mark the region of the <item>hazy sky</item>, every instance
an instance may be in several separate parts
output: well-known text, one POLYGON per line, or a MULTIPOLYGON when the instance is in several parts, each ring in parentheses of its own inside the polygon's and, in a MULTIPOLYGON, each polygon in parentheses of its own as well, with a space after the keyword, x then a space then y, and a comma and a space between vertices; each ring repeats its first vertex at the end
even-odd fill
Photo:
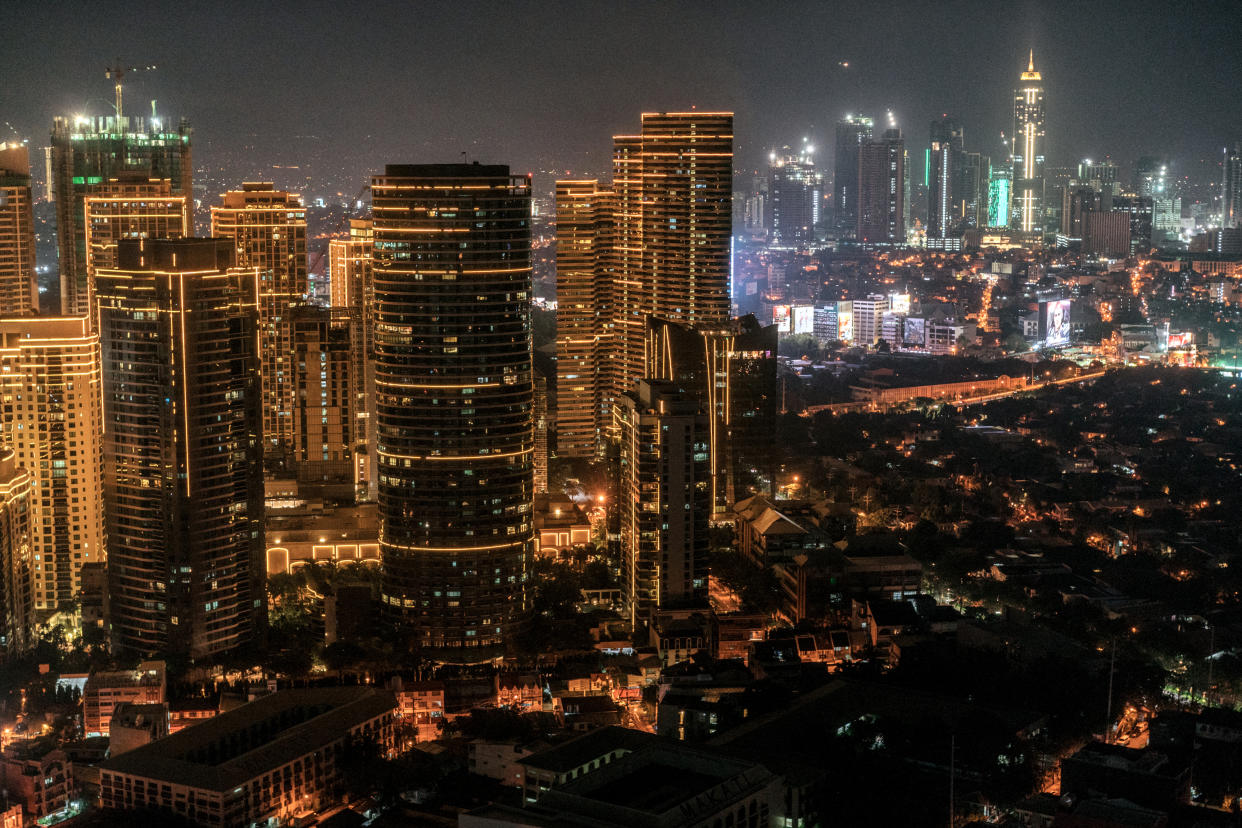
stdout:
POLYGON ((114 59, 160 67, 127 85, 128 112, 158 100, 161 113, 189 116, 195 128, 200 161, 218 164, 225 153, 252 152, 255 165, 295 163, 306 145, 362 174, 387 162, 455 161, 463 150, 481 161, 510 163, 516 171, 553 168, 586 171, 606 169, 611 134, 635 130, 640 111, 690 107, 735 110, 739 166, 755 166, 769 148, 808 136, 830 151, 832 123, 847 112, 895 113, 914 151, 926 145, 929 119, 948 112, 964 123, 967 147, 1000 156, 999 132, 1010 127, 1013 87, 1032 47, 1047 87, 1049 165, 1110 154, 1125 166, 1140 154, 1167 154, 1180 162, 1216 159, 1224 142, 1242 139, 1242 4, 1125 2, 745 2, 372 2, 71 2, 7 0, 0 8, 6 38, 0 81, 0 123, 3 139, 19 134, 42 146, 53 115, 110 112, 111 88, 102 71, 114 59))

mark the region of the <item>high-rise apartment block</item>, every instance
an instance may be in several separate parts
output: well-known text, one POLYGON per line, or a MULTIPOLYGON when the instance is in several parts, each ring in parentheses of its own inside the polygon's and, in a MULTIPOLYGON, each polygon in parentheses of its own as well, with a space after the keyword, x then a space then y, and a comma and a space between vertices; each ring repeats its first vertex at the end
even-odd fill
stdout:
POLYGON ((29 472, 18 463, 12 450, 6 449, 0 452, 0 654, 22 651, 31 643, 34 623, 31 592, 31 580, 34 561, 30 535, 32 478, 29 472))
POLYGON ((222 194, 221 203, 211 207, 212 235, 232 240, 235 246, 237 267, 259 270, 257 293, 264 449, 267 458, 287 461, 293 448, 295 408, 292 329, 293 308, 304 302, 307 292, 306 217, 299 195, 275 190, 271 183, 246 182, 241 189, 222 194))
POLYGON ((440 165, 390 165, 372 180, 374 234, 375 346, 383 604, 391 617, 411 628, 422 646, 460 653, 468 659, 481 648, 501 645, 520 628, 528 609, 528 570, 533 553, 533 390, 530 309, 532 287, 530 178, 511 175, 503 165, 444 164, 440 165))
POLYGON ((177 240, 124 240, 119 243, 116 268, 101 268, 96 277, 104 371, 105 475, 108 509, 110 612, 114 648, 130 654, 176 653, 196 659, 211 658, 259 640, 264 624, 263 494, 255 297, 259 268, 238 268, 234 240, 189 238, 177 240))
POLYGON ((602 435, 613 433, 612 409, 616 399, 647 373, 647 320, 655 315, 694 326, 725 323, 730 311, 729 261, 732 212, 732 114, 716 112, 643 113, 641 134, 614 137, 613 180, 610 190, 593 181, 566 181, 558 183, 558 446, 563 454, 597 453, 602 435))
POLYGON ((872 141, 874 126, 873 118, 850 115, 836 124, 833 195, 834 226, 840 235, 852 238, 857 231, 859 186, 858 171, 860 147, 872 141))
POLYGON ((329 244, 329 266, 330 300, 332 306, 349 308, 360 316, 362 340, 361 378, 355 386, 363 396, 355 402, 356 415, 359 419, 357 435, 366 447, 365 473, 366 489, 359 488, 358 497, 373 502, 376 496, 375 470, 377 466, 374 355, 373 231, 371 219, 351 219, 348 237, 331 240, 329 244))
POLYGON ((0 143, 0 304, 6 314, 21 315, 35 312, 39 309, 35 264, 35 241, 33 225, 32 196, 28 149, 25 144, 11 143, 0 143))
POLYGON ((185 194, 173 195, 170 179, 152 179, 142 172, 123 171, 116 177, 110 178, 84 197, 83 211, 86 241, 87 305, 94 320, 95 273, 102 267, 115 267, 117 246, 121 239, 180 238, 193 233, 190 217, 189 197, 185 194))
POLYGON ((707 589, 711 488, 709 419, 698 402, 670 381, 639 379, 633 391, 622 395, 617 406, 620 447, 619 509, 622 544, 622 596, 631 625, 645 621, 653 610, 705 604, 707 589))
POLYGON ((900 130, 895 128, 887 129, 881 139, 863 144, 858 149, 858 183, 856 239, 865 245, 886 245, 905 243, 905 149, 900 130))
POLYGON ((600 188, 597 180, 565 180, 556 182, 557 374, 557 454, 568 457, 596 456, 611 409, 614 364, 613 285, 610 277, 613 230, 612 192, 600 188))
POLYGON ((1042 240, 1044 229, 1044 158, 1045 123, 1044 92, 1041 73, 1035 70, 1032 51, 1027 70, 1020 75, 1020 82, 1014 97, 1014 125, 1012 135, 1012 229, 1034 240, 1042 240))
POLYGON ((99 339, 85 316, 0 318, 0 442, 12 449, 17 463, 31 472, 34 484, 31 496, 30 541, 34 557, 31 573, 32 605, 41 620, 61 611, 66 628, 77 627, 75 603, 83 589, 82 566, 103 563, 108 559, 103 476, 103 426, 99 339))
POLYGON ((1221 220, 1220 224, 1222 228, 1233 228, 1242 226, 1242 142, 1238 142, 1232 148, 1225 151, 1222 165, 1223 171, 1221 194, 1221 220))
POLYGON ((124 116, 91 117, 55 118, 51 134, 50 161, 53 194, 56 205, 62 312, 67 315, 90 313, 89 300, 85 213, 85 196, 96 193, 109 181, 125 171, 135 171, 150 178, 170 180, 172 194, 192 197, 191 129, 183 119, 175 130, 164 126, 160 119, 124 116))
POLYGON ((928 192, 927 240, 943 240, 949 237, 956 228, 957 220, 956 210, 958 193, 955 189, 964 161, 963 133, 959 123, 947 117, 931 122, 929 160, 926 175, 928 192))

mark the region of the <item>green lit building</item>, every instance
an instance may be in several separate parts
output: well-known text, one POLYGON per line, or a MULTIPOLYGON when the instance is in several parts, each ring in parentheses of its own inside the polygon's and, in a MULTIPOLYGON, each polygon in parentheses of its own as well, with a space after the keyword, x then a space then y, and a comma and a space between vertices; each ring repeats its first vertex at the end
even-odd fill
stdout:
POLYGON ((157 118, 103 116, 90 118, 78 116, 72 119, 59 117, 54 120, 51 136, 51 163, 52 193, 56 204, 62 313, 67 314, 89 314, 89 300, 85 222, 85 198, 89 195, 103 195, 109 179, 118 179, 123 171, 140 171, 152 178, 170 179, 174 196, 192 196, 191 128, 183 118, 175 128, 167 127, 157 118))

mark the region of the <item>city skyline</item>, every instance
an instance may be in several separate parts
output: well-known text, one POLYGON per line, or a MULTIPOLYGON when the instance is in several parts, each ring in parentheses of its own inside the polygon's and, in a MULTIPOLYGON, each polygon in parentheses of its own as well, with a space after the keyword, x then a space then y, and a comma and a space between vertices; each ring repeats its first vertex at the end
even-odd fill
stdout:
POLYGON ((162 115, 190 118, 205 166, 240 158, 254 166, 242 178, 275 166, 315 178, 360 181, 393 156, 434 161, 503 158, 516 170, 606 174, 609 156, 600 139, 624 132, 633 112, 683 109, 691 105, 737 112, 739 169, 758 169, 769 150, 808 137, 827 149, 836 120, 859 111, 878 118, 891 108, 904 132, 921 145, 929 120, 947 113, 964 125, 967 144, 996 157, 1013 117, 1004 104, 1031 48, 1048 87, 1048 164, 1109 155, 1128 165, 1142 155, 1168 155, 1187 173, 1201 160, 1215 165, 1242 111, 1229 90, 1242 83, 1242 63, 1230 47, 1242 26, 1223 4, 1198 5, 1180 14, 1184 25, 1169 27, 1160 4, 1127 5, 1124 15, 1109 4, 1033 3, 1000 17, 984 4, 959 3, 952 14, 924 17, 910 4, 892 3, 858 9, 827 4, 789 4, 781 16, 759 13, 749 4, 734 2, 695 18, 704 36, 684 44, 672 24, 697 8, 691 3, 627 9, 628 26, 612 26, 614 11, 601 4, 505 6, 492 14, 435 3, 418 8, 416 50, 395 35, 414 12, 380 4, 367 18, 339 19, 322 5, 233 9, 232 50, 264 44, 257 59, 225 61, 202 10, 161 8, 150 15, 181 34, 176 51, 152 44, 140 28, 121 27, 102 11, 82 9, 72 22, 59 7, 26 6, 32 37, 16 44, 2 106, 8 134, 42 146, 54 115, 113 113, 103 66, 115 58, 160 68, 126 79, 127 112, 145 114, 154 98, 162 115), (361 84, 405 104, 379 109, 356 93, 361 84), (352 57, 317 49, 330 35, 334 44, 367 43, 352 57), (1127 49, 1100 50, 1093 35, 1102 25, 1127 49), (788 34, 794 29, 822 28, 824 36, 799 43, 788 34), (1179 118, 1164 117, 1166 102, 1178 101, 1179 118), (1182 128, 1187 122, 1204 125, 1192 134, 1182 128), (594 66, 588 79, 573 67, 594 66), (902 71, 914 58, 920 71, 902 71))

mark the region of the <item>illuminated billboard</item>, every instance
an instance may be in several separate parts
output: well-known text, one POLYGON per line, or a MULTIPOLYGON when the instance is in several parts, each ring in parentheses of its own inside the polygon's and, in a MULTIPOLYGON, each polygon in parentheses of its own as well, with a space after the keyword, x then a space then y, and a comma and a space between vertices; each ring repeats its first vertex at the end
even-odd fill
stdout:
POLYGON ((791 332, 790 305, 774 305, 772 313, 772 322, 776 325, 779 333, 787 333, 791 332))
POLYGON ((1194 337, 1193 332, 1181 332, 1177 333, 1170 333, 1168 336, 1168 350, 1188 348, 1192 346, 1194 341, 1194 337))
POLYGON ((812 306, 797 306, 793 308, 793 322, 792 329, 794 334, 814 334, 814 324, 815 308, 812 306))
POLYGON ((853 342, 854 338, 853 315, 851 302, 841 302, 838 306, 838 333, 837 337, 840 341, 847 342, 853 342))
POLYGON ((1071 300, 1063 299, 1046 302, 1045 309, 1045 327, 1044 346, 1050 348, 1068 345, 1070 340, 1070 316, 1071 300))
POLYGON ((911 302, 909 294, 895 294, 890 294, 890 310, 896 313, 903 314, 907 314, 910 312, 911 302))
POLYGON ((926 341, 925 328, 925 319, 917 317, 906 317, 903 333, 903 344, 911 346, 916 346, 920 347, 924 346, 926 341))

